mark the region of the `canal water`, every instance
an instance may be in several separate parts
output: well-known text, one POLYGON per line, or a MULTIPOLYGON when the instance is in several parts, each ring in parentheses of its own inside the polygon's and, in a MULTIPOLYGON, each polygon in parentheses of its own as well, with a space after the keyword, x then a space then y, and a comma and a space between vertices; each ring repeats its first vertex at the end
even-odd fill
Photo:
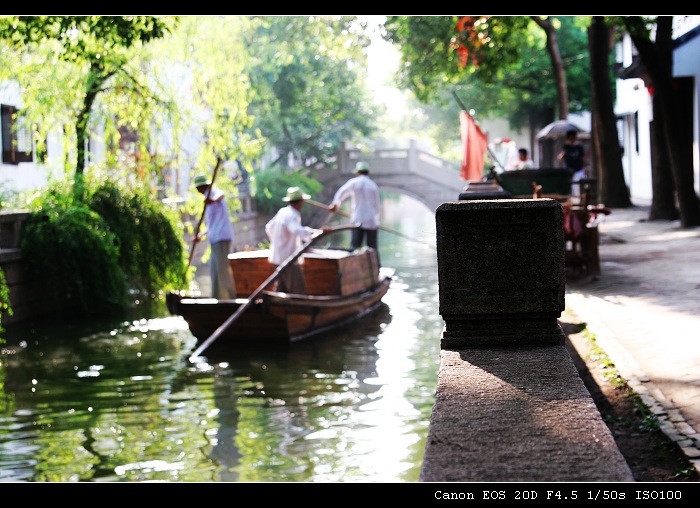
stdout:
POLYGON ((382 195, 382 225, 393 232, 379 231, 382 265, 396 269, 396 277, 379 311, 339 331, 280 349, 248 349, 223 352, 194 365, 188 359, 196 344, 183 320, 169 315, 164 305, 120 320, 76 323, 36 322, 12 325, 2 334, 6 344, 0 344, 0 482, 418 482, 435 390, 439 360, 439 339, 444 321, 439 314, 434 212, 406 195, 382 195))

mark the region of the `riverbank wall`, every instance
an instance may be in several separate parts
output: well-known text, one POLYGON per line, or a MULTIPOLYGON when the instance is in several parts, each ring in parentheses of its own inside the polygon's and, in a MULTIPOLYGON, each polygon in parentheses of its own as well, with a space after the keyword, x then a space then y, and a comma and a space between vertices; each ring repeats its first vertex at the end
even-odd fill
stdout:
POLYGON ((0 312, 1 318, 0 324, 5 325, 11 324, 41 316, 50 311, 55 303, 48 302, 39 288, 30 282, 24 269, 22 253, 20 247, 20 236, 22 225, 29 215, 29 210, 1 210, 0 215, 0 267, 3 271, 9 293, 10 311, 0 312))

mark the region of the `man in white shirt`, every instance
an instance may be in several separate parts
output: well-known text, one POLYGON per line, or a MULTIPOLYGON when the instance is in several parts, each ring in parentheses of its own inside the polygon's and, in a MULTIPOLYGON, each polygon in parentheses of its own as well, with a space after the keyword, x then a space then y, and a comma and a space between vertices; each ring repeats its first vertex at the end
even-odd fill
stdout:
POLYGON ((345 199, 350 198, 351 202, 351 222, 358 227, 354 228, 351 233, 351 249, 359 249, 365 239, 367 246, 377 250, 377 259, 379 264, 378 236, 380 201, 379 189, 377 185, 369 176, 370 170, 368 165, 364 162, 357 162, 355 169, 356 176, 350 179, 337 190, 329 208, 332 212, 336 211, 345 199))
MULTIPOLYGON (((304 203, 310 196, 306 194, 298 187, 290 187, 283 200, 290 204, 280 209, 272 219, 266 224, 265 229, 267 235, 270 240, 270 253, 268 258, 269 262, 275 265, 280 265, 302 247, 303 243, 309 241, 314 233, 320 232, 302 224, 300 211, 304 203)), ((276 286, 276 291, 297 294, 306 294, 306 287, 302 267, 304 257, 299 257, 279 275, 276 286)))
POLYGON ((528 154, 528 150, 524 148, 520 148, 518 151, 518 161, 516 165, 516 169, 534 169, 534 162, 529 158, 528 154))

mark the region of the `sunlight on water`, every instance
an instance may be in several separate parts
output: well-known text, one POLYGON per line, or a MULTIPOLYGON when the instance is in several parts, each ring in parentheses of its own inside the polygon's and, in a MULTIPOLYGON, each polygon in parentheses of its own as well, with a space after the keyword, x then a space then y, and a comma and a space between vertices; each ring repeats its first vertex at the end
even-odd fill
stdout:
MULTIPOLYGON (((396 268, 396 278, 377 312, 333 334, 286 347, 229 351, 191 364, 189 357, 196 344, 184 320, 167 314, 115 322, 70 324, 34 323, 10 328, 0 356, 0 481, 39 482, 417 482, 435 390, 439 357, 439 337, 443 322, 438 313, 435 249, 422 242, 411 242, 391 234, 381 234, 380 245, 383 264, 396 268)), ((385 225, 398 230, 404 221, 411 223, 407 235, 430 236, 433 216, 423 211, 415 220, 405 221, 416 202, 404 197, 394 199, 387 217, 397 218, 385 225)))

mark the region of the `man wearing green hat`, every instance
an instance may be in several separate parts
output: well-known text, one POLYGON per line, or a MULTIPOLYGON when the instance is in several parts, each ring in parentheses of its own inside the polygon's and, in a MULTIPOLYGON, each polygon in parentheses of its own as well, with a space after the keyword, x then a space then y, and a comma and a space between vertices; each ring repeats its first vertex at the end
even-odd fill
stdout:
MULTIPOLYGON (((311 198, 298 187, 289 187, 283 201, 288 202, 287 206, 281 208, 271 220, 266 224, 265 229, 267 235, 270 240, 270 254, 268 258, 269 262, 275 265, 279 265, 293 255, 306 242, 310 241, 312 234, 319 231, 307 226, 303 226, 300 212, 305 200, 311 198)), ((298 294, 306 294, 306 287, 302 269, 303 257, 301 256, 281 273, 277 281, 276 291, 298 294)))
POLYGON ((332 213, 336 211, 344 200, 351 198, 351 222, 357 226, 351 233, 351 246, 353 250, 360 248, 365 239, 367 246, 373 248, 377 253, 377 259, 379 264, 378 236, 380 201, 379 189, 377 185, 369 176, 370 169, 367 163, 361 161, 356 164, 355 169, 356 176, 350 179, 337 190, 329 208, 332 213))
POLYGON ((233 249, 234 230, 224 192, 218 188, 214 188, 205 175, 197 175, 194 179, 194 185, 199 193, 204 194, 204 220, 207 229, 197 234, 193 240, 199 243, 206 234, 209 239, 211 250, 209 267, 210 271, 212 297, 219 299, 235 299, 237 295, 234 278, 228 255, 233 249))

